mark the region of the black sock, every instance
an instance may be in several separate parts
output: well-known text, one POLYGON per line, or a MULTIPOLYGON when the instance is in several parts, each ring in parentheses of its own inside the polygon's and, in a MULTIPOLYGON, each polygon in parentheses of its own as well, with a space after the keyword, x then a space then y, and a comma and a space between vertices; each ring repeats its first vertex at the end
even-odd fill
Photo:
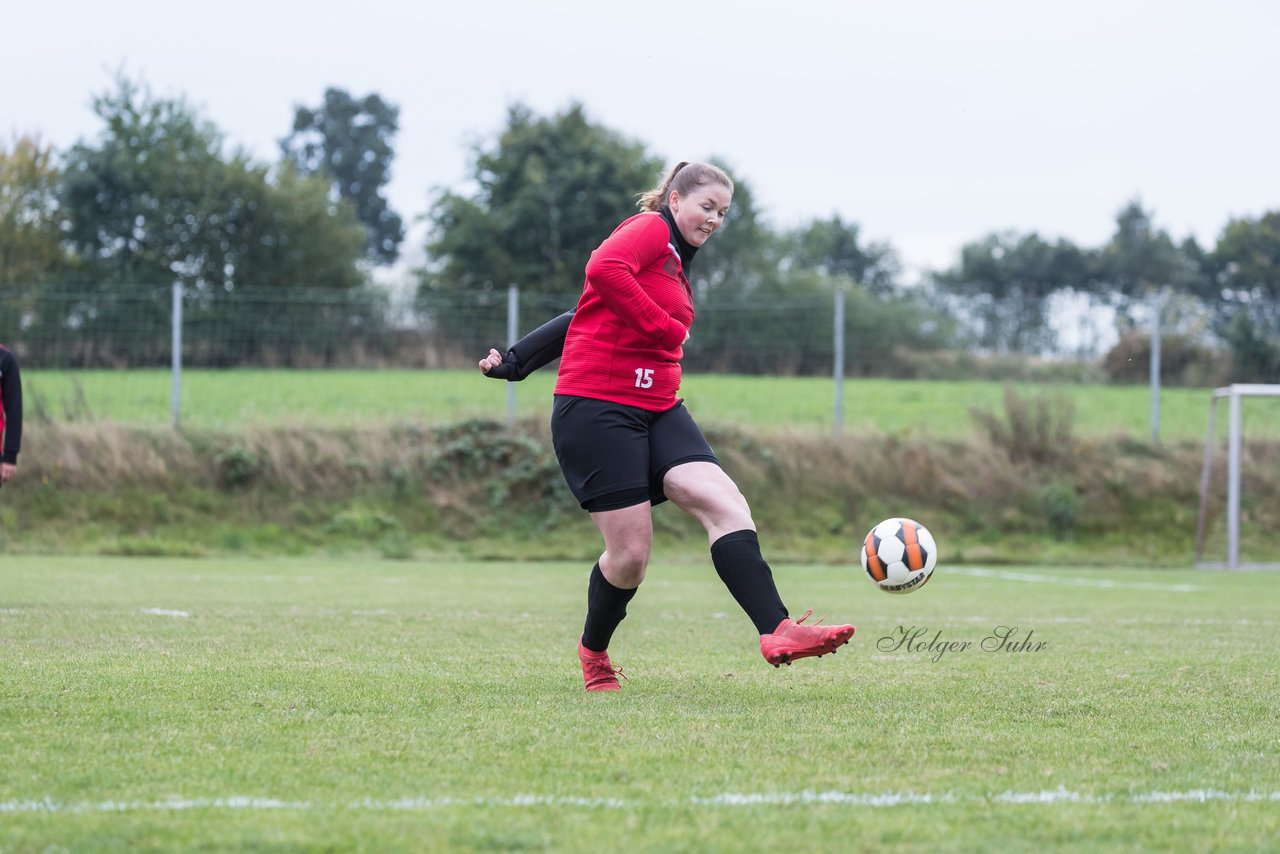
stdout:
POLYGON ((775 586, 769 566, 762 556, 756 531, 747 529, 723 535, 711 545, 711 555, 718 574, 740 606, 756 626, 759 634, 771 634, 781 621, 788 618, 789 614, 775 586))
POLYGON ((626 589, 615 587, 606 579, 597 562, 591 573, 588 588, 588 610, 581 641, 583 646, 589 650, 597 652, 605 651, 615 630, 626 615, 626 608, 638 588, 626 589))

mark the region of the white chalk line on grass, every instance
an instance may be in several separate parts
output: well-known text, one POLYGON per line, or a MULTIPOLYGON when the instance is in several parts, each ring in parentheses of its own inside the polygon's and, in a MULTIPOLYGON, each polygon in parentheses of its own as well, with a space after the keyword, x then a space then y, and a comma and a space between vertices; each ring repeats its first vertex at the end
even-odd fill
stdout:
POLYGON ((1195 592, 1207 589, 1203 586, 1185 583, 1135 582, 1101 578, 1094 579, 1051 575, 974 567, 952 567, 945 570, 949 574, 994 578, 1003 580, 1098 588, 1110 588, 1148 590, 1159 590, 1175 592, 1195 592))
POLYGON ((1104 618, 1083 616, 1077 617, 1029 616, 999 617, 966 615, 962 616, 948 615, 930 622, 943 625, 958 624, 1035 626, 1048 625, 1084 625, 1097 624, 1120 625, 1157 626, 1179 625, 1188 626, 1258 626, 1275 624, 1277 620, 1267 620, 1243 618, 1235 619, 1211 619, 1197 618, 1173 619, 1155 616, 1128 618, 1104 618))
POLYGON ((116 801, 65 803, 49 798, 0 802, 0 814, 75 814, 129 812, 156 812, 217 809, 299 812, 344 810, 357 811, 425 811, 464 807, 505 808, 552 807, 578 807, 598 809, 622 809, 661 806, 747 807, 756 806, 828 805, 868 808, 885 808, 916 805, 980 803, 1004 805, 1226 803, 1280 802, 1280 792, 1232 792, 1216 789, 1134 792, 1123 794, 1087 794, 1060 788, 1035 792, 1006 792, 984 795, 970 795, 899 792, 857 793, 834 791, 810 791, 771 793, 729 793, 656 803, 636 800, 527 794, 501 798, 414 797, 387 800, 365 799, 339 804, 244 796, 217 798, 175 798, 156 801, 116 801))

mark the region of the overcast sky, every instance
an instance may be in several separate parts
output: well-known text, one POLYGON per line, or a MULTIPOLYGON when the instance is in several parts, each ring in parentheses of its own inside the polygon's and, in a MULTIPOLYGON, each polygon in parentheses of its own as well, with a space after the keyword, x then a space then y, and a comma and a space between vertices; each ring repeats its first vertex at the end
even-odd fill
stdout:
MULTIPOLYGON (((588 0, 364 0, 357 2, 234 0, 195 4, 133 0, 44 0, 6 5, 0 19, 0 134, 35 132, 60 149, 100 132, 90 98, 111 88, 117 70, 147 83, 156 97, 183 96, 233 144, 273 162, 298 105, 317 106, 330 85, 360 96, 375 92, 401 109, 390 201, 408 223, 424 213, 436 188, 465 188, 472 143, 493 141, 517 101, 545 116, 581 101, 591 119, 636 140, 667 161, 720 157, 753 188, 768 219, 780 228, 836 213, 860 225, 866 238, 890 242, 914 269, 954 265, 961 245, 994 230, 1034 231, 1096 247, 1111 235, 1117 210, 1136 196, 1173 235, 1212 243, 1228 220, 1280 208, 1280 4, 1273 0, 1040 2, 927 0, 706 0, 699 2, 588 0)), ((420 257, 420 225, 403 250, 420 257)))

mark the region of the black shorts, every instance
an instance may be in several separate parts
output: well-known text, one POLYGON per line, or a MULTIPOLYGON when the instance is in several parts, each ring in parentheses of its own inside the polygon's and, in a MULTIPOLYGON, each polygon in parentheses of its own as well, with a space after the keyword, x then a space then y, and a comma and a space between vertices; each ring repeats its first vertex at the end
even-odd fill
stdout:
POLYGON ((667 500, 661 485, 665 474, 676 465, 694 461, 718 462, 710 446, 682 402, 663 412, 654 412, 617 403, 575 396, 556 395, 551 422, 553 445, 563 473, 571 491, 584 509, 594 512, 624 508, 648 501, 655 505, 667 500))

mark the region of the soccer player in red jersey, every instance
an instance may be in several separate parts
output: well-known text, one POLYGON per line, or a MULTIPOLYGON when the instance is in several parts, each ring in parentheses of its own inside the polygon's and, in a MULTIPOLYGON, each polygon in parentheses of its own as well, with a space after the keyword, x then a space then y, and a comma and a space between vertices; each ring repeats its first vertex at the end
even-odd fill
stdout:
POLYGON ((0 438, 0 487, 16 476, 17 457, 21 446, 23 405, 21 378, 17 359, 11 351, 0 344, 0 438))
POLYGON ((728 589, 758 629, 763 657, 774 666, 835 651, 853 637, 853 625, 826 626, 791 620, 763 557, 749 506, 678 397, 683 351, 695 314, 688 272, 697 250, 723 225, 733 197, 734 183, 724 171, 710 164, 682 162, 673 167, 660 186, 640 196, 641 212, 620 224, 589 258, 583 292, 575 309, 539 327, 503 354, 494 349, 478 365, 487 376, 515 381, 561 356, 552 415, 553 446, 569 487, 603 536, 605 550, 589 575, 587 616, 578 649, 587 691, 619 690, 618 672, 607 654, 608 645, 646 573, 653 543, 652 507, 668 499, 699 521, 707 532, 713 564, 728 589))

